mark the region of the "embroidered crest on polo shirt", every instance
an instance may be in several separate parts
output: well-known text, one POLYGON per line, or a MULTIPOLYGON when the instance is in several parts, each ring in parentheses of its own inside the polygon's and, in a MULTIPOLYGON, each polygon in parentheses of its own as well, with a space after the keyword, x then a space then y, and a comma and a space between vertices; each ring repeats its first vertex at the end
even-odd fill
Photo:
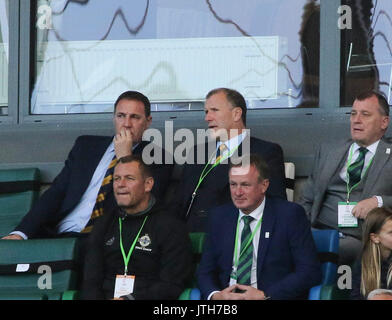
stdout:
POLYGON ((112 238, 107 241, 106 241, 105 245, 108 246, 114 245, 113 244, 115 239, 114 235, 112 238))
POLYGON ((151 244, 151 240, 148 234, 145 234, 145 235, 141 237, 138 240, 138 244, 139 242, 140 246, 135 246, 135 249, 137 249, 145 251, 150 251, 153 249, 146 248, 151 244))

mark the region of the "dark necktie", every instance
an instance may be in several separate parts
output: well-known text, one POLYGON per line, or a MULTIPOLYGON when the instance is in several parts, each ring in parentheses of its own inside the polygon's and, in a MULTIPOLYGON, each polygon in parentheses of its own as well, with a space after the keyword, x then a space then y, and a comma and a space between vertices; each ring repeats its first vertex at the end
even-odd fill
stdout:
MULTIPOLYGON (((250 285, 251 277, 251 271, 253 259, 253 240, 239 258, 239 261, 237 271, 237 283, 246 285, 250 285)), ((243 216, 242 219, 244 223, 244 227, 242 231, 241 238, 241 247, 240 252, 242 253, 243 249, 246 245, 250 238, 252 233, 251 231, 250 224, 254 218, 250 216, 243 216)))
POLYGON ((109 165, 100 188, 98 194, 90 219, 85 227, 81 232, 83 233, 87 233, 91 232, 94 223, 96 218, 104 214, 104 201, 107 194, 111 188, 113 178, 114 168, 117 162, 116 156, 115 155, 109 165))
POLYGON ((359 155, 355 162, 350 165, 347 169, 348 176, 349 182, 349 188, 351 188, 355 185, 360 182, 361 178, 361 174, 363 169, 365 160, 365 156, 368 150, 369 149, 363 148, 365 147, 360 147, 359 150, 359 155))

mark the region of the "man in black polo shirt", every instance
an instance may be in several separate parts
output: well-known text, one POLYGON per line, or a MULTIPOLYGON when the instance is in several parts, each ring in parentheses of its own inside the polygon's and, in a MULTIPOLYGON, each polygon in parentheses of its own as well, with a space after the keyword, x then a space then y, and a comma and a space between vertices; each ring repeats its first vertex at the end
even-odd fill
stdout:
POLYGON ((176 299, 185 287, 185 283, 191 270, 191 247, 189 238, 184 224, 167 214, 160 206, 151 192, 154 182, 150 168, 144 164, 139 156, 134 155, 121 158, 114 171, 113 182, 113 188, 117 206, 108 214, 98 218, 90 237, 85 263, 84 278, 82 291, 84 299, 176 299))

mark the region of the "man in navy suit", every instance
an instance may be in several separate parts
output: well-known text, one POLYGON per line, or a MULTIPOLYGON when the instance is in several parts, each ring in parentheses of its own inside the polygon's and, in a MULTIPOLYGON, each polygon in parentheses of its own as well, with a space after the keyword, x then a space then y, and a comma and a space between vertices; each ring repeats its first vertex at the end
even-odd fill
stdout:
MULTIPOLYGON (((115 131, 115 137, 93 136, 84 136, 78 137, 65 162, 65 166, 53 182, 49 189, 44 193, 11 234, 4 238, 16 240, 41 237, 51 237, 61 235, 77 235, 86 230, 86 226, 92 216, 93 209, 97 200, 97 196, 110 164, 115 156, 119 158, 132 154, 141 154, 148 143, 142 140, 143 132, 151 125, 150 103, 147 97, 137 91, 126 91, 118 97, 115 103, 113 120, 115 131)), ((153 165, 153 174, 157 183, 154 188, 153 192, 159 199, 170 178, 172 166, 163 164, 153 165)), ((104 204, 109 207, 114 202, 111 183, 104 204)))
POLYGON ((251 137, 250 130, 246 130, 246 116, 247 108, 245 99, 240 93, 232 89, 224 88, 219 88, 210 91, 206 96, 205 109, 205 120, 208 125, 208 130, 210 134, 208 143, 196 145, 191 154, 195 156, 184 165, 182 176, 175 199, 173 201, 172 211, 182 218, 186 219, 189 232, 205 232, 208 210, 214 207, 230 201, 228 179, 228 163, 236 156, 248 153, 255 153, 261 155, 269 165, 271 174, 270 187, 266 195, 279 197, 286 199, 283 153, 282 149, 278 144, 251 137), (218 152, 222 157, 219 165, 212 166, 218 157, 218 152), (223 151, 219 150, 223 146, 223 151))
POLYGON ((268 165, 258 156, 251 154, 243 165, 231 165, 229 172, 229 178, 231 197, 234 204, 227 204, 213 209, 210 214, 206 241, 198 272, 198 284, 204 299, 221 300, 238 300, 291 299, 306 298, 310 288, 321 282, 321 269, 308 220, 302 207, 294 203, 277 198, 264 197, 269 185, 268 165))

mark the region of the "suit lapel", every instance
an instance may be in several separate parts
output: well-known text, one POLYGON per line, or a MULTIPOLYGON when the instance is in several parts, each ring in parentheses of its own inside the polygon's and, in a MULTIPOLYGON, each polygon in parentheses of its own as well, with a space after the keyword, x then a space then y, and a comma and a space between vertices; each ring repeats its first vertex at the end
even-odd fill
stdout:
POLYGON ((383 139, 381 139, 377 148, 376 153, 374 157, 371 165, 366 175, 367 175, 364 186, 362 194, 362 198, 364 197, 368 197, 370 191, 376 183, 376 182, 382 171, 386 163, 390 157, 390 153, 392 146, 391 144, 387 142, 383 139), (387 149, 389 149, 389 153, 387 153, 387 149))
POLYGON ((339 166, 347 154, 349 147, 352 143, 351 139, 342 145, 337 146, 335 150, 331 150, 327 155, 323 168, 321 168, 320 181, 321 182, 320 186, 320 193, 323 194, 329 184, 331 179, 339 168, 339 166))
POLYGON ((112 140, 112 137, 96 137, 89 139, 83 146, 83 154, 78 155, 77 165, 75 171, 73 175, 77 177, 77 184, 76 180, 72 181, 72 186, 74 194, 78 196, 73 197, 73 202, 68 204, 67 210, 72 207, 76 205, 87 188, 99 163, 112 140))
POLYGON ((221 249, 225 258, 226 270, 231 270, 233 263, 233 256, 235 243, 235 239, 237 224, 239 213, 239 211, 234 205, 230 204, 229 208, 225 214, 226 219, 222 219, 222 223, 221 230, 224 230, 224 234, 222 234, 223 241, 223 245, 221 249))
POLYGON ((133 154, 137 155, 138 154, 142 154, 144 147, 150 143, 151 142, 145 141, 141 141, 135 148, 133 151, 133 154))
POLYGON ((82 163, 82 170, 85 170, 84 174, 80 176, 85 178, 85 183, 89 184, 92 177, 98 165, 112 140, 112 137, 102 137, 102 139, 98 139, 92 140, 89 144, 85 146, 85 153, 84 157, 85 159, 82 163))
POLYGON ((265 200, 265 206, 262 218, 258 250, 257 261, 257 279, 260 279, 260 271, 261 271, 270 242, 273 235, 275 222, 276 220, 276 215, 274 214, 274 210, 273 201, 267 198, 265 200))

